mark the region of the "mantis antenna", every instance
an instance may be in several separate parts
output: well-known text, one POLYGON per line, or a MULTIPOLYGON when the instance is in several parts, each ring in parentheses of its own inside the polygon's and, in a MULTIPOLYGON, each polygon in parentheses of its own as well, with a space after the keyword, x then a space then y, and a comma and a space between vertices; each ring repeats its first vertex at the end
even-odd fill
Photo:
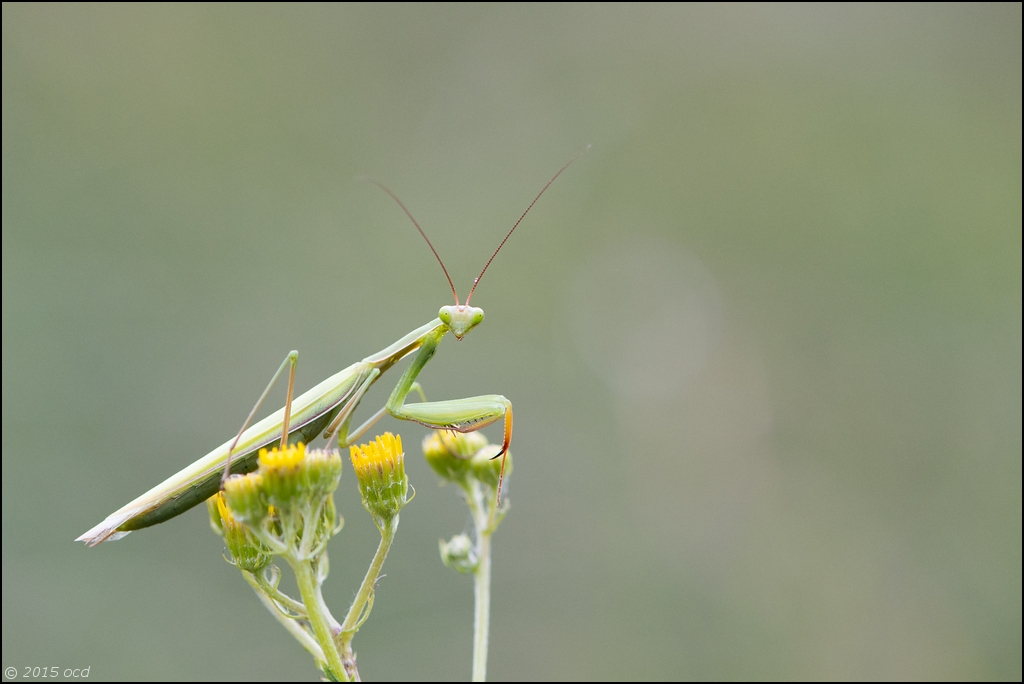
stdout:
POLYGON ((461 305, 456 290, 444 264, 428 237, 402 201, 387 186, 373 178, 362 176, 360 180, 366 180, 376 185, 392 197, 403 210, 423 237, 441 266, 448 281, 454 296, 457 306, 461 305))
POLYGON ((466 306, 468 306, 473 293, 478 283, 491 263, 505 243, 526 215, 534 205, 558 177, 576 161, 586 154, 590 149, 591 145, 588 144, 585 148, 559 170, 547 183, 536 196, 503 239, 489 259, 480 273, 474 280, 473 285, 467 297, 466 306))

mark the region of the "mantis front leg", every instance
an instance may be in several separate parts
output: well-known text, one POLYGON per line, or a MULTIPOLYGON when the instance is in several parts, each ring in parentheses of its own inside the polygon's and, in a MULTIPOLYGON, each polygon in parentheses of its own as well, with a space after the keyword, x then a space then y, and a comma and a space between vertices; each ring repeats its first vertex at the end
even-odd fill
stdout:
POLYGON ((500 395, 488 395, 452 400, 406 404, 405 400, 411 390, 419 373, 436 352, 437 345, 446 331, 441 329, 426 336, 415 359, 403 375, 384 408, 390 414, 399 419, 415 421, 427 427, 465 432, 472 432, 504 418, 504 434, 501 449, 494 457, 502 456, 502 470, 499 476, 498 494, 499 498, 505 463, 504 456, 511 442, 513 414, 511 401, 500 395))

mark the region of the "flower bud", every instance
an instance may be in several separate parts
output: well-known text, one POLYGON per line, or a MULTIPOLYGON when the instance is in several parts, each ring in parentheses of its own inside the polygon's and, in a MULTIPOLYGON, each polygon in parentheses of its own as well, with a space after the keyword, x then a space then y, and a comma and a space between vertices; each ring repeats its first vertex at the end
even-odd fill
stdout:
POLYGON ((478 432, 463 433, 444 431, 434 431, 424 439, 422 446, 426 460, 433 470, 446 480, 452 482, 464 482, 470 467, 470 460, 473 455, 488 443, 486 437, 478 432))
POLYGON ((478 560, 475 547, 469 537, 463 533, 455 536, 448 542, 441 540, 439 544, 441 559, 446 566, 464 574, 472 574, 477 568, 478 560))
POLYGON ((312 498, 320 498, 332 494, 339 484, 342 468, 342 461, 339 453, 336 449, 326 450, 315 449, 307 451, 304 466, 306 485, 312 498))
POLYGON ((504 460, 504 477, 507 478, 512 472, 513 461, 511 452, 506 452, 503 456, 498 456, 500 449, 499 445, 488 444, 475 453, 471 460, 470 467, 471 474, 483 484, 493 490, 497 487, 501 473, 503 458, 504 460))
POLYGON ((234 519, 242 523, 258 527, 269 514, 269 504, 263 488, 263 477, 259 472, 242 475, 234 475, 228 478, 224 483, 223 497, 234 519))
POLYGON ((273 554, 252 532, 249 527, 241 522, 233 516, 223 492, 219 492, 207 501, 212 526, 224 539, 235 564, 239 569, 252 573, 259 573, 272 562, 273 554))

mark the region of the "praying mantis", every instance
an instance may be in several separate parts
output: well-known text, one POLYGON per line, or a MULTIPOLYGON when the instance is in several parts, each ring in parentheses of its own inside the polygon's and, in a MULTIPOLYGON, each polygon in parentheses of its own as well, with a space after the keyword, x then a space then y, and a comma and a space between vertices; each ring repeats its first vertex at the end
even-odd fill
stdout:
POLYGON ((116 511, 76 539, 90 546, 123 537, 132 531, 155 525, 177 516, 217 493, 228 475, 255 471, 259 450, 294 441, 308 443, 322 432, 329 441, 335 434, 342 449, 354 443, 386 413, 403 420, 414 421, 431 429, 470 432, 504 420, 502 448, 494 458, 503 457, 497 493, 499 498, 506 456, 512 437, 513 414, 511 401, 500 395, 485 395, 454 400, 405 403, 409 393, 415 390, 424 398, 416 378, 433 356, 444 334, 450 332, 459 340, 484 320, 484 310, 469 305, 476 287, 492 261, 532 207, 559 176, 589 150, 589 145, 561 168, 541 190, 499 244, 473 283, 464 305, 462 305, 445 265, 423 230, 398 196, 381 183, 371 180, 395 200, 424 238, 443 270, 455 299, 455 305, 442 305, 437 318, 405 335, 394 343, 331 376, 296 398, 292 397, 298 351, 290 352, 236 436, 116 511), (355 430, 350 430, 351 420, 366 391, 390 368, 414 351, 418 353, 393 390, 386 404, 355 430), (248 427, 253 417, 284 368, 290 367, 286 406, 248 427))

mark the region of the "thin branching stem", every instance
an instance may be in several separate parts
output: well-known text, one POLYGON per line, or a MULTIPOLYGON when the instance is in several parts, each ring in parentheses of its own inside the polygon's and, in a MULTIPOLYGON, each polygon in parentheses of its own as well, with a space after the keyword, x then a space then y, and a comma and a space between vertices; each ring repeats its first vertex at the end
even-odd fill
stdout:
POLYGON ((297 584, 305 606, 312 631, 326 658, 326 664, 330 674, 340 681, 352 681, 353 678, 344 666, 334 638, 338 630, 337 625, 324 602, 312 561, 295 559, 285 555, 296 576, 297 584))
POLYGON ((355 633, 367 617, 372 606, 372 598, 376 582, 393 541, 398 524, 399 517, 396 513, 390 520, 384 520, 379 526, 381 534, 381 541, 361 585, 341 627, 339 638, 339 646, 346 663, 349 663, 352 670, 353 679, 358 679, 358 674, 355 670, 355 656, 350 644, 355 633))

